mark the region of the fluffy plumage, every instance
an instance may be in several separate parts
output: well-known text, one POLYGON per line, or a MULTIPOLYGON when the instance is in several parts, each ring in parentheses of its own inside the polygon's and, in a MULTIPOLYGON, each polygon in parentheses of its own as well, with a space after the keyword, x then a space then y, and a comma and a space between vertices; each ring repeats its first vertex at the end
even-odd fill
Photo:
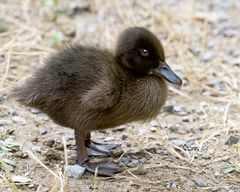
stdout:
MULTIPOLYGON (((89 139, 90 132, 94 130, 104 129, 135 121, 143 121, 154 118, 160 111, 167 98, 167 80, 181 85, 181 80, 174 74, 166 63, 163 48, 158 38, 145 28, 137 27, 126 29, 119 38, 115 53, 108 50, 84 46, 77 44, 71 45, 59 50, 48 58, 44 66, 35 73, 31 79, 27 80, 25 84, 15 89, 13 95, 24 105, 36 108, 45 113, 58 124, 75 130, 76 139, 78 150, 78 157, 80 165, 86 165, 88 158, 84 143, 85 139, 89 139)), ((110 175, 117 170, 108 168, 98 171, 103 175, 110 175)), ((93 172, 93 169, 88 169, 93 172)))

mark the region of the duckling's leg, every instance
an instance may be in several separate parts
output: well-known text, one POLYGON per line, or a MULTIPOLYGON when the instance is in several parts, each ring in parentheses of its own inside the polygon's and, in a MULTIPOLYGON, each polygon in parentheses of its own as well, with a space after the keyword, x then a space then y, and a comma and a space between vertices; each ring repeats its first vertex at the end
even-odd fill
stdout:
POLYGON ((100 162, 94 163, 89 162, 89 158, 85 145, 85 139, 86 141, 85 135, 81 130, 77 129, 75 129, 75 135, 77 150, 78 163, 82 166, 86 167, 86 170, 91 173, 95 173, 96 170, 98 170, 97 172, 99 176, 112 176, 117 173, 121 172, 121 169, 115 165, 108 163, 104 162, 100 162))
POLYGON ((76 129, 74 130, 76 143, 77 148, 77 152, 78 162, 81 166, 82 165, 89 161, 89 157, 85 146, 85 137, 84 133, 80 130, 78 129, 76 129))
POLYGON ((112 154, 111 150, 115 149, 120 145, 114 144, 104 144, 96 142, 91 140, 91 134, 90 132, 86 132, 85 135, 85 145, 88 149, 88 154, 91 156, 111 156, 112 154))

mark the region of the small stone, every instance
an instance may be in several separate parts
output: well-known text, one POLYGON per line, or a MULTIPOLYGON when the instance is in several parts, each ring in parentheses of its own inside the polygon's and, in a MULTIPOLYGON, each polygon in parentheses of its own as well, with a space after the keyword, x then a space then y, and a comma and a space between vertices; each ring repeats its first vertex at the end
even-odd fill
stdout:
POLYGON ((141 151, 141 150, 137 148, 135 148, 131 149, 128 153, 128 154, 133 155, 138 155, 141 151))
POLYGON ((37 142, 38 141, 38 137, 34 137, 34 138, 30 140, 33 142, 37 142))
POLYGON ((173 111, 175 113, 182 116, 189 114, 188 113, 186 106, 182 105, 175 105, 173 111))
POLYGON ((149 128, 151 132, 155 133, 157 131, 157 127, 151 127, 149 128))
POLYGON ((85 167, 81 167, 80 165, 71 165, 73 166, 68 166, 67 171, 68 176, 71 177, 75 178, 76 179, 80 179, 85 172, 86 167, 85 169, 85 167))
POLYGON ((93 183, 91 183, 87 185, 88 187, 88 189, 92 190, 96 189, 95 188, 93 183))
POLYGON ((173 113, 174 111, 174 106, 172 105, 168 105, 170 106, 165 106, 163 109, 164 112, 173 113))
POLYGON ((216 192, 220 191, 220 188, 219 187, 215 187, 211 189, 212 192, 216 192))
POLYGON ((232 63, 234 65, 240 66, 240 58, 237 58, 233 60, 232 63))
POLYGON ((29 178, 24 176, 17 175, 13 175, 12 177, 12 181, 15 183, 24 184, 28 184, 33 180, 29 178))
POLYGON ((46 158, 46 160, 59 160, 61 158, 61 154, 58 152, 52 149, 48 149, 45 154, 46 158))
POLYGON ((171 183, 167 183, 166 187, 167 189, 171 189, 171 183))
POLYGON ((3 63, 5 61, 5 57, 2 55, 0 55, 0 63, 3 63))
POLYGON ((207 102, 203 101, 201 102, 200 103, 200 108, 205 108, 209 106, 209 104, 207 102))
POLYGON ((169 124, 165 127, 168 129, 173 132, 176 132, 179 127, 179 124, 169 124))
POLYGON ((202 57, 202 59, 204 62, 208 62, 212 60, 215 56, 215 54, 213 52, 209 51, 208 51, 204 53, 202 57))
POLYGON ((185 146, 189 149, 197 149, 198 145, 196 144, 195 140, 188 140, 185 144, 185 146))
POLYGON ((14 171, 14 167, 12 165, 6 164, 5 165, 6 169, 10 172, 13 172, 14 171))
POLYGON ((41 190, 44 192, 49 192, 49 188, 46 187, 41 190))
POLYGON ((45 135, 47 132, 48 131, 44 128, 40 128, 39 131, 39 132, 41 135, 45 135))
POLYGON ((33 152, 41 153, 42 149, 42 147, 38 146, 33 146, 32 149, 33 152))
POLYGON ((125 165, 129 164, 131 160, 130 158, 126 157, 122 157, 121 160, 121 162, 125 165))
POLYGON ((43 143, 43 145, 50 147, 51 147, 55 144, 55 140, 51 139, 47 140, 46 139, 43 143))
POLYGON ((107 137, 104 138, 104 142, 113 142, 115 140, 114 137, 109 137, 111 136, 107 137))
POLYGON ((220 174, 217 170, 214 174, 215 177, 219 177, 220 175, 220 174))
POLYGON ((12 124, 12 121, 8 119, 1 118, 0 121, 0 126, 4 126, 12 124))
POLYGON ((233 135, 229 137, 225 143, 225 145, 229 145, 230 146, 239 142, 240 138, 240 136, 235 136, 233 135))
POLYGON ((207 154, 204 153, 202 157, 205 159, 211 159, 213 157, 211 155, 206 153, 207 154))
POLYGON ((229 28, 224 30, 223 29, 223 33, 222 31, 224 37, 228 37, 229 38, 233 37, 237 34, 237 30, 236 30, 229 28))
POLYGON ((80 1, 80 4, 79 2, 76 4, 74 4, 70 5, 70 9, 68 11, 67 9, 67 14, 72 17, 74 17, 78 15, 82 14, 86 12, 91 12, 91 6, 89 2, 87 1, 80 1))
POLYGON ((208 152, 208 154, 213 155, 215 153, 215 149, 209 149, 208 152))
POLYGON ((225 162, 229 161, 230 157, 231 156, 224 156, 221 160, 225 162))
POLYGON ((134 170, 134 173, 137 175, 145 175, 147 173, 147 169, 143 166, 139 166, 135 169, 137 170, 134 170))
MULTIPOLYGON (((149 147, 145 148, 146 151, 151 153, 155 153, 155 152, 157 148, 155 146, 153 147, 149 147)), ((159 148, 158 147, 158 149, 159 149, 159 148)))
POLYGON ((49 120, 48 116, 42 113, 41 113, 37 114, 36 118, 37 117, 39 121, 48 121, 49 120))
POLYGON ((119 132, 123 131, 128 127, 125 125, 121 125, 123 126, 120 126, 116 128, 115 128, 111 131, 115 132, 119 132))
POLYGON ((171 184, 171 189, 176 189, 177 187, 178 186, 174 183, 171 184))
POLYGON ((139 161, 137 160, 131 160, 131 162, 126 165, 129 167, 136 167, 139 163, 139 161))
POLYGON ((194 178, 192 181, 194 182, 196 186, 202 187, 206 187, 207 185, 206 181, 204 179, 200 178, 194 178))
POLYGON ((166 186, 167 189, 176 189, 177 187, 178 186, 174 183, 168 183, 166 186))
POLYGON ((160 149, 156 149, 155 152, 157 154, 161 154, 162 152, 162 150, 160 149))
POLYGON ((186 143, 187 142, 183 140, 173 139, 172 141, 171 139, 171 144, 177 146, 184 146, 186 143))
POLYGON ((187 185, 190 187, 194 187, 195 185, 195 183, 191 180, 187 180, 187 185))
POLYGON ((69 37, 73 37, 72 38, 76 36, 76 28, 73 26, 69 25, 67 26, 63 26, 62 30, 65 35, 69 37))
POLYGON ((40 110, 34 108, 30 108, 31 113, 36 114, 42 113, 41 112, 40 110))
MULTIPOLYGON (((159 151, 160 153, 159 154, 163 153, 161 154, 165 155, 169 155, 169 154, 168 150, 163 150, 163 152, 159 151)), ((156 152, 158 155, 157 151, 156 152)))
POLYGON ((182 119, 183 122, 190 122, 190 120, 188 116, 183 116, 182 119))
POLYGON ((66 141, 74 140, 75 138, 73 134, 66 133, 65 135, 64 133, 64 137, 66 141))
POLYGON ((32 183, 28 185, 28 188, 31 189, 36 190, 37 188, 37 186, 33 183, 32 183))
POLYGON ((13 127, 12 129, 8 129, 7 132, 9 135, 13 135, 14 131, 13 127))
POLYGON ((139 163, 144 163, 148 160, 145 158, 141 158, 143 159, 139 159, 139 163))
POLYGON ((21 151, 17 151, 14 155, 16 156, 14 157, 23 158, 24 159, 28 157, 28 154, 26 154, 21 151))
POLYGON ((152 120, 150 123, 150 127, 158 127, 158 122, 156 120, 152 120))
POLYGON ((124 134, 122 136, 122 140, 126 140, 128 137, 128 135, 124 134))
POLYGON ((13 119, 13 122, 23 125, 26 125, 27 124, 25 119, 21 117, 17 116, 13 116, 12 121, 13 119))
POLYGON ((55 142, 54 147, 55 149, 63 151, 61 150, 64 150, 64 145, 63 144, 59 142, 55 142))

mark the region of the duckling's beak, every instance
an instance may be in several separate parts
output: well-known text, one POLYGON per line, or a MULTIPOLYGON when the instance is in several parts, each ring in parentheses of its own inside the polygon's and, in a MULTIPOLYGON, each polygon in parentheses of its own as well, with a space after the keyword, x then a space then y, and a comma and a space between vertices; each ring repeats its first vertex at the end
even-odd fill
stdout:
POLYGON ((162 77, 171 83, 179 85, 182 85, 182 81, 172 70, 166 62, 164 62, 160 61, 159 64, 158 68, 157 68, 153 70, 153 74, 157 76, 162 77))

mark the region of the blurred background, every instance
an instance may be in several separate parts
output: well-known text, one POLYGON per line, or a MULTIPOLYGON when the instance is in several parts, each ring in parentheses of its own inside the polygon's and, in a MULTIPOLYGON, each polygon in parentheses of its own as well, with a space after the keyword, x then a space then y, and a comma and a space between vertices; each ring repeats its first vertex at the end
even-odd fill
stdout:
POLYGON ((152 0, 148 1, 140 0, 70 0, 0 0, 0 191, 100 191, 236 191, 240 190, 240 114, 240 50, 239 46, 240 42, 240 0, 204 0, 200 1, 188 0, 179 1, 175 0, 152 0), (7 97, 7 93, 31 75, 33 71, 42 66, 45 57, 55 49, 74 42, 94 45, 114 50, 115 43, 120 32, 130 26, 142 26, 147 28, 157 35, 164 45, 167 62, 182 79, 184 83, 181 89, 170 86, 168 102, 159 117, 147 124, 134 124, 96 133, 95 138, 101 141, 114 141, 122 145, 125 154, 117 159, 127 166, 127 171, 110 180, 95 178, 87 174, 77 180, 67 177, 64 171, 64 154, 69 158, 69 164, 74 164, 74 143, 72 131, 67 129, 60 129, 43 114, 33 109, 23 107, 7 97), (65 137, 67 149, 63 150, 63 144, 62 137, 65 137))

